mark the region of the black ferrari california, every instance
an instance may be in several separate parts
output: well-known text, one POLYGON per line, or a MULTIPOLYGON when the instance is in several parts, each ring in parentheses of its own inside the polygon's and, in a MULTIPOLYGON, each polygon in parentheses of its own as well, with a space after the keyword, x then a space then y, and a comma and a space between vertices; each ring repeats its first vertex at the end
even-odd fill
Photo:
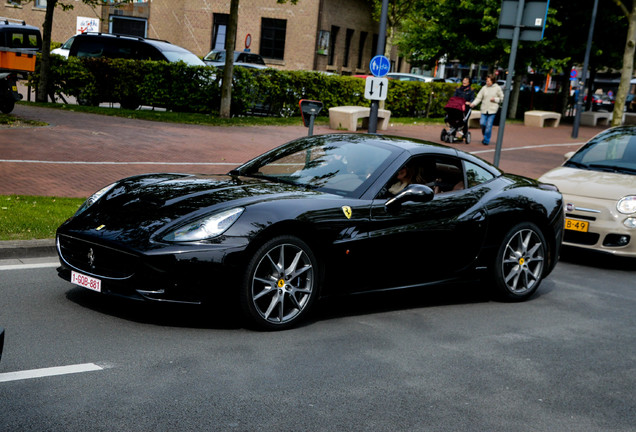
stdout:
POLYGON ((222 302, 235 298, 250 323, 263 329, 283 329, 296 325, 309 313, 318 298, 331 295, 428 286, 463 280, 484 281, 473 286, 490 288, 502 298, 515 301, 529 298, 557 263, 563 230, 563 202, 557 189, 528 178, 506 174, 475 156, 445 146, 407 138, 359 134, 335 134, 305 137, 280 146, 223 175, 200 175, 169 173, 140 175, 120 180, 96 192, 57 231, 57 248, 61 264, 59 275, 74 284, 102 293, 158 302, 202 303, 222 302))

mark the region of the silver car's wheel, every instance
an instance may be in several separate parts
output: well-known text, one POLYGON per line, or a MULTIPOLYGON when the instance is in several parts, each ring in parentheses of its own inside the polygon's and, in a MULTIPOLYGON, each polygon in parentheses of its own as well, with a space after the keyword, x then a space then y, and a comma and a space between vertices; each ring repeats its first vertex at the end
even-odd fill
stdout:
POLYGON ((318 280, 318 266, 315 256, 307 244, 298 238, 291 236, 281 236, 268 241, 256 252, 248 265, 248 269, 241 295, 241 304, 249 319, 260 328, 271 329, 283 329, 295 325, 309 310, 317 294, 318 280))
POLYGON ((494 282, 499 293, 505 298, 511 300, 525 300, 535 292, 541 283, 545 266, 546 250, 547 250, 545 238, 538 227, 531 223, 523 223, 514 227, 507 233, 502 242, 496 259, 494 271, 494 282))

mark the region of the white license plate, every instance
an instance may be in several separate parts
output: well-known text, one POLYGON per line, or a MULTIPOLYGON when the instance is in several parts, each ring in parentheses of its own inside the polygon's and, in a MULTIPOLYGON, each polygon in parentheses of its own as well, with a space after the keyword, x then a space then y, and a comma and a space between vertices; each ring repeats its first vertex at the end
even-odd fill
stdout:
POLYGON ((97 292, 101 292, 101 280, 93 277, 88 276, 72 271, 71 274, 71 281, 72 283, 80 286, 97 292))

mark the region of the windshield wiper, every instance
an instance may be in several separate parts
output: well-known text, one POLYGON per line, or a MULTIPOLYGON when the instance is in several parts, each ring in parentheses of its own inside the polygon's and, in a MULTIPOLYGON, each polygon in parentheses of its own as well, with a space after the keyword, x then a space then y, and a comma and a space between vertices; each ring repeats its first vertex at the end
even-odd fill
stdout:
POLYGON ((588 165, 576 161, 568 160, 567 162, 566 160, 565 166, 569 166, 567 167, 573 166, 578 168, 587 169, 588 167, 588 165))
POLYGON ((597 164, 592 164, 591 167, 594 168, 609 172, 619 173, 632 174, 636 174, 636 168, 625 167, 617 166, 609 166, 597 164))
POLYGON ((619 168, 612 166, 605 165, 601 164, 590 164, 589 167, 591 169, 597 170, 605 172, 619 172, 619 168))

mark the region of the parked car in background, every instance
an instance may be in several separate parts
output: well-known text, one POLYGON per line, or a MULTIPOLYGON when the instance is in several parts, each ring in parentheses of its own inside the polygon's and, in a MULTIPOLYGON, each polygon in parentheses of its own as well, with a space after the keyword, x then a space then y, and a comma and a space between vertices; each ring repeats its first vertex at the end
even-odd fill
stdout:
POLYGON ((12 111, 17 101, 21 100, 23 96, 17 91, 17 83, 19 79, 27 78, 28 74, 35 70, 36 54, 40 51, 42 44, 41 34, 38 28, 27 24, 23 21, 9 18, 0 18, 0 112, 7 114, 12 111))
POLYGON ((51 49, 51 54, 54 54, 59 55, 63 57, 68 58, 70 48, 75 38, 75 35, 69 38, 66 42, 59 47, 52 50, 51 49))
POLYGON ((23 52, 30 52, 34 53, 39 52, 42 46, 42 40, 39 28, 31 25, 28 25, 23 21, 6 18, 0 18, 0 47, 12 49, 18 49, 23 52))
MULTIPOLYGON (((614 100, 604 93, 600 94, 592 94, 591 101, 591 107, 592 111, 603 112, 612 112, 614 107, 614 100)), ((587 104, 588 95, 584 95, 584 104, 587 104)))
POLYGON ((101 33, 85 33, 74 36, 69 48, 69 56, 78 57, 97 58, 101 57, 114 58, 176 62, 182 61, 189 65, 198 66, 205 66, 204 62, 190 51, 166 41, 129 36, 101 33))
MULTIPOLYGON (((234 56, 233 63, 254 64, 265 66, 266 63, 261 55, 246 51, 234 51, 234 56)), ((225 50, 213 50, 204 57, 203 60, 207 65, 216 66, 225 66, 226 52, 225 50)))
POLYGON ((636 257, 636 126, 623 126, 609 129, 598 134, 577 151, 566 154, 567 159, 563 165, 552 170, 540 177, 539 181, 556 185, 563 195, 565 204, 565 222, 564 245, 599 251, 620 256, 636 257))
POLYGON ((388 78, 403 81, 410 81, 429 82, 433 82, 433 78, 421 75, 414 74, 408 73, 403 73, 391 72, 384 75, 388 78))

